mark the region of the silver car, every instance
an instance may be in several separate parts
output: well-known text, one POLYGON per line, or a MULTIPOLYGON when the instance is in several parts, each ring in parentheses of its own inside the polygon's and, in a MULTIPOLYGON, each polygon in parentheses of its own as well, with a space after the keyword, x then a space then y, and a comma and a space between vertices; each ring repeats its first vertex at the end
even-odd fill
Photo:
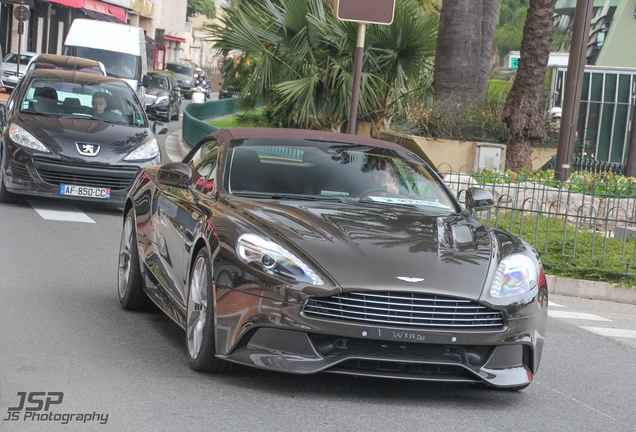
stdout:
POLYGON ((20 58, 19 74, 17 65, 18 61, 18 51, 10 52, 2 59, 2 84, 8 92, 12 91, 16 86, 24 74, 30 61, 33 56, 38 54, 34 52, 20 52, 19 58, 20 58))

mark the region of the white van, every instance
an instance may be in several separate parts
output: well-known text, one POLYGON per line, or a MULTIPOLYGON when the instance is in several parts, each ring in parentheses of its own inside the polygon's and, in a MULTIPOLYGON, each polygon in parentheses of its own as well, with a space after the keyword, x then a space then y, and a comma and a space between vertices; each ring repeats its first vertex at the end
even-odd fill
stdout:
POLYGON ((125 80, 137 93, 143 103, 145 92, 144 83, 147 78, 147 70, 145 36, 142 28, 117 23, 84 19, 75 19, 71 25, 64 44, 64 54, 72 56, 81 57, 98 61, 104 64, 107 75, 125 80))

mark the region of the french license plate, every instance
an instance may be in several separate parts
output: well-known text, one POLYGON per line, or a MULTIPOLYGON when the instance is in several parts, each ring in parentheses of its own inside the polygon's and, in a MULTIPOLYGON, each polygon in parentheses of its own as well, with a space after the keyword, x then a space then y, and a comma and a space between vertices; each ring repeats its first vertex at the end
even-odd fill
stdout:
POLYGON ((111 189, 109 188, 99 188, 80 186, 60 184, 60 194, 63 195, 92 198, 106 199, 110 199, 111 189))

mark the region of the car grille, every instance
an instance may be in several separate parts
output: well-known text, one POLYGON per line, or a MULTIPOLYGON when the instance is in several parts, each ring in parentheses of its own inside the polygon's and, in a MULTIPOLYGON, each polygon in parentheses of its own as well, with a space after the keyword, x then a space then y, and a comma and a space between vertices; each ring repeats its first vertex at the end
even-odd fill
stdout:
POLYGON ((493 310, 473 301, 440 296, 416 293, 392 292, 350 292, 322 298, 309 298, 304 307, 304 314, 311 316, 358 322, 373 325, 378 324, 419 328, 480 329, 497 329, 503 327, 503 320, 501 312, 493 310))
POLYGON ((57 185, 62 184, 66 184, 91 187, 110 188, 113 190, 125 190, 130 186, 136 177, 139 170, 137 167, 110 167, 106 165, 97 167, 67 163, 57 161, 53 162, 37 160, 33 160, 37 171, 44 182, 57 185))

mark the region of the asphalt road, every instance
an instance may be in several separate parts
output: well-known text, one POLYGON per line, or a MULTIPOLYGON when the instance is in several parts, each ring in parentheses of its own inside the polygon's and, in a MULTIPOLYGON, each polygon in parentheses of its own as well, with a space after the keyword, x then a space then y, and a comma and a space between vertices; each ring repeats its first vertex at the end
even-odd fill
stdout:
MULTIPOLYGON (((245 369, 226 375, 202 374, 190 371, 184 345, 184 332, 161 313, 134 313, 123 310, 117 300, 117 257, 122 221, 120 210, 95 204, 65 204, 28 198, 14 205, 0 205, 0 431, 74 430, 159 431, 203 430, 227 431, 636 431, 635 389, 636 385, 636 306, 552 295, 547 337, 541 366, 533 384, 522 392, 495 391, 472 385, 368 379, 326 374, 303 377, 245 369), (65 414, 74 414, 69 424, 62 424, 65 414), (26 399, 21 410, 11 411, 19 406, 23 394, 26 399), (53 421, 42 417, 50 411, 53 421)), ((180 128, 178 122, 171 122, 171 132, 180 128)))

